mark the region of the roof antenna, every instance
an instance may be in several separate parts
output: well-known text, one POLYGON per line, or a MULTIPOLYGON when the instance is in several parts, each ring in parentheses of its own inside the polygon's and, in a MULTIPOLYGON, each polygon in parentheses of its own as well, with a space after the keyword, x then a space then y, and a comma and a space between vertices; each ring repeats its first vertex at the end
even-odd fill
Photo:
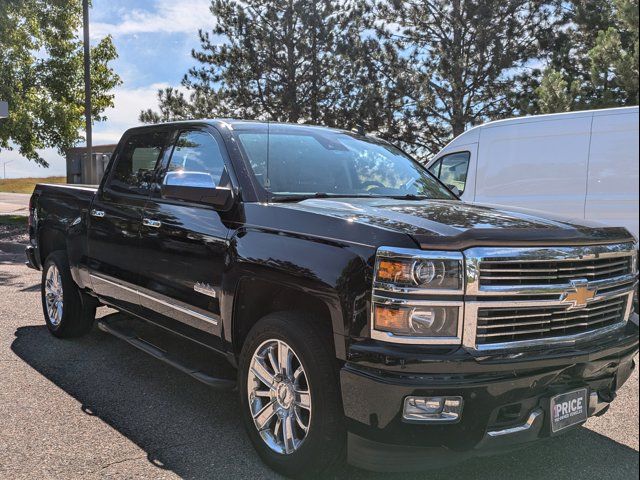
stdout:
POLYGON ((366 136, 366 132, 365 125, 362 123, 358 123, 357 125, 356 132, 357 134, 362 136, 366 136))

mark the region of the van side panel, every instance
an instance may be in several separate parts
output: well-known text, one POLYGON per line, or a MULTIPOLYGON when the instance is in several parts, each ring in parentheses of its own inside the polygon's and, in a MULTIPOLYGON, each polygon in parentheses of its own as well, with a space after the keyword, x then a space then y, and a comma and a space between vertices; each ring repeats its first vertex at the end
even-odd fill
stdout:
POLYGON ((604 115, 594 115, 588 174, 587 196, 585 210, 585 218, 614 226, 624 226, 637 237, 639 233, 638 211, 639 207, 639 142, 638 138, 639 124, 639 117, 637 109, 635 112, 604 115))
POLYGON ((585 202, 587 177, 587 163, 592 115, 575 118, 557 117, 536 122, 506 123, 486 126, 482 128, 479 146, 475 202, 506 205, 544 211, 571 218, 583 218, 585 202))

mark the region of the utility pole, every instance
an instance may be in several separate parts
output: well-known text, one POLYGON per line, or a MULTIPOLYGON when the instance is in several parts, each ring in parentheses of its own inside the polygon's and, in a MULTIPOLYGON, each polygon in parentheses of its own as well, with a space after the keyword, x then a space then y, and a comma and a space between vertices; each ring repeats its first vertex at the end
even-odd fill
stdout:
POLYGON ((6 175, 6 165, 14 161, 12 160, 7 161, 3 162, 3 177, 6 181, 7 176, 6 175))
MULTIPOLYGON (((8 116, 9 112, 8 102, 0 100, 0 119, 9 117, 8 116)), ((3 167, 4 173, 3 178, 6 179, 6 164, 11 163, 11 161, 6 161, 4 162, 3 163, 3 167)))
POLYGON ((91 113, 92 109, 91 100, 91 83, 90 60, 90 46, 89 23, 89 0, 83 0, 83 30, 84 52, 84 71, 85 93, 85 110, 86 138, 87 160, 91 166, 92 160, 92 117, 91 113))

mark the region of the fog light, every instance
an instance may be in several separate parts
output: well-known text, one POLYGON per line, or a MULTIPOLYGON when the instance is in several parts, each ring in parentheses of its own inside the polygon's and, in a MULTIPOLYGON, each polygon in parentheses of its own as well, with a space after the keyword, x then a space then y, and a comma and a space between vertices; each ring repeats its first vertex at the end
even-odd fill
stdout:
POLYGON ((453 423, 459 421, 462 413, 463 401, 462 397, 457 396, 437 397, 424 397, 410 396, 405 398, 403 412, 403 421, 421 423, 453 423))

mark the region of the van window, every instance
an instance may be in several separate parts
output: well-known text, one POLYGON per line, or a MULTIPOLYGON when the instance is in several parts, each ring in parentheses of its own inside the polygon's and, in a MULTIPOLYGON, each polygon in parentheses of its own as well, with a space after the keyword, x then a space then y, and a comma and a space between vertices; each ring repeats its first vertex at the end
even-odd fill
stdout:
POLYGON ((443 159, 439 159, 431 165, 428 169, 434 176, 439 177, 440 173, 440 167, 443 159))
POLYGON ((440 168, 437 176, 443 183, 449 187, 456 187, 460 194, 464 192, 466 184, 467 176, 470 160, 470 152, 456 152, 442 157, 440 161, 435 163, 440 163, 440 168))

